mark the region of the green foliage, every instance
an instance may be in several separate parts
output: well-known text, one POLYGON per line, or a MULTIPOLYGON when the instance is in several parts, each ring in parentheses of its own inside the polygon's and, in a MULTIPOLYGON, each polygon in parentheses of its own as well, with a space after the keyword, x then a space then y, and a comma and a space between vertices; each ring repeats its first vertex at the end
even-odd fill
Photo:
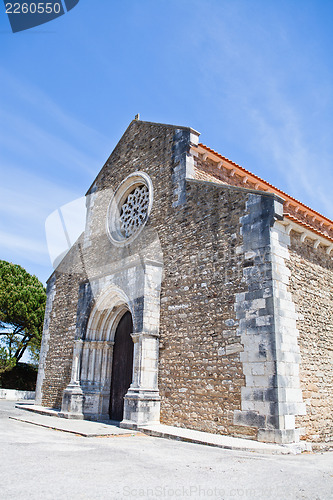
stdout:
POLYGON ((20 266, 0 260, 0 339, 3 348, 5 344, 6 360, 14 360, 14 364, 20 360, 27 348, 29 348, 35 358, 38 357, 42 335, 46 296, 45 289, 37 277, 29 274, 25 269, 20 266))
POLYGON ((0 347, 0 375, 6 371, 10 370, 14 367, 16 362, 15 358, 9 358, 8 353, 6 349, 2 347, 0 347))
POLYGON ((0 387, 7 389, 12 389, 28 391, 34 391, 36 386, 37 374, 38 371, 37 368, 25 363, 19 363, 11 369, 4 373, 0 374, 0 387))

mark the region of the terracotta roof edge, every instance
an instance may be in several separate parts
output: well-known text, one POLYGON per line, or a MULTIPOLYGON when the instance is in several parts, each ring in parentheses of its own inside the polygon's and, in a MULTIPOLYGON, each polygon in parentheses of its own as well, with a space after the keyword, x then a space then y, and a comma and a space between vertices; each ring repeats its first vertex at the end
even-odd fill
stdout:
POLYGON ((279 192, 282 196, 288 198, 284 201, 288 202, 289 200, 293 202, 297 205, 299 205, 303 207, 314 214, 325 220, 330 224, 333 225, 333 221, 332 220, 313 209, 298 200, 290 195, 289 195, 280 189, 271 184, 258 176, 224 156, 200 142, 197 147, 201 147, 211 153, 233 165, 237 168, 241 169, 244 173, 248 174, 256 179, 268 187, 273 189, 279 192))

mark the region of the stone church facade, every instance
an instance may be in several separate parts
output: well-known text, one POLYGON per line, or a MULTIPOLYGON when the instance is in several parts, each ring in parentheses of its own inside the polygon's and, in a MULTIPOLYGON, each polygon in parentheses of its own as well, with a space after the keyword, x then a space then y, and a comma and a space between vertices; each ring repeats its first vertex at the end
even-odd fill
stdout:
POLYGON ((332 363, 333 267, 333 222, 199 142, 199 133, 189 128, 133 120, 87 193, 86 229, 48 279, 46 312, 35 403, 58 409, 63 417, 120 420, 122 425, 133 428, 158 422, 204 431, 280 443, 292 443, 304 439, 321 442, 332 439, 333 375, 332 363))

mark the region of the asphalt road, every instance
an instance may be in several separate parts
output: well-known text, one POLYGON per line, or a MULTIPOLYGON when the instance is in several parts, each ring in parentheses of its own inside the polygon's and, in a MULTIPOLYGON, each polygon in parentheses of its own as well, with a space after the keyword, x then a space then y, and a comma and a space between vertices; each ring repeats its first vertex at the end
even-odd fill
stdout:
POLYGON ((333 452, 284 456, 234 451, 140 435, 131 435, 96 438, 86 438, 9 419, 10 415, 23 415, 23 410, 15 409, 13 402, 0 400, 0 498, 5 500, 14 499, 72 499, 175 499, 179 498, 200 499, 301 499, 322 500, 333 499, 333 452))

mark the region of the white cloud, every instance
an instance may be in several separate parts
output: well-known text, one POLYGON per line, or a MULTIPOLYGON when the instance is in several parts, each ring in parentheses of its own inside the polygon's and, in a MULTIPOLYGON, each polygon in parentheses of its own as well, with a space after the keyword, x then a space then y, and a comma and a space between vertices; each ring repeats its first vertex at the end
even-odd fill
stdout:
POLYGON ((84 147, 87 144, 102 147, 108 139, 101 133, 81 122, 65 111, 56 103, 40 88, 26 81, 23 82, 12 75, 2 67, 0 67, 0 79, 3 90, 9 98, 9 102, 10 106, 6 106, 7 101, 2 101, 2 107, 11 113, 15 106, 12 106, 14 99, 16 104, 16 108, 20 113, 20 117, 24 116, 26 111, 31 122, 31 116, 35 116, 39 117, 43 115, 48 118, 47 122, 53 129, 56 124, 60 133, 55 137, 62 135, 77 138, 84 147), (29 111, 35 111, 31 114, 29 111))
POLYGON ((260 149, 260 152, 271 159, 271 166, 279 172, 286 191, 312 208, 323 212, 328 217, 333 217, 333 203, 331 192, 333 181, 331 166, 331 153, 320 148, 320 141, 309 144, 308 135, 306 113, 298 108, 276 89, 272 89, 266 94, 273 111, 268 113, 262 109, 249 107, 248 111, 256 132, 257 145, 260 149))
POLYGON ((84 194, 101 166, 101 155, 108 141, 103 135, 69 115, 43 91, 27 82, 20 81, 0 67, 0 77, 2 92, 8 98, 1 101, 0 118, 0 166, 1 172, 0 195, 0 258, 13 261, 31 269, 31 263, 35 264, 39 273, 48 274, 50 266, 45 234, 45 221, 50 213, 67 203, 71 202, 84 194))
POLYGON ((44 244, 31 238, 13 234, 9 232, 3 231, 0 230, 0 234, 1 246, 4 248, 10 249, 16 252, 17 251, 36 255, 36 260, 40 259, 40 255, 48 255, 47 248, 44 241, 44 244))
POLYGON ((69 169, 73 169, 79 171, 85 171, 90 174, 93 174, 94 170, 93 166, 95 161, 94 157, 84 153, 79 149, 70 144, 70 142, 43 129, 31 122, 30 120, 14 114, 0 110, 0 122, 6 125, 0 136, 0 146, 10 151, 19 151, 21 158, 24 154, 26 164, 29 160, 33 160, 37 150, 40 159, 46 164, 50 162, 59 166, 61 165, 69 169))
MULTIPOLYGON (((278 21, 273 25, 251 26, 242 14, 235 23, 235 9, 229 7, 220 18, 207 17, 200 31, 196 32, 199 64, 197 77, 205 94, 210 97, 214 94, 215 106, 211 111, 213 121, 221 114, 221 144, 227 140, 242 152, 244 158, 251 157, 251 163, 242 163, 244 167, 261 176, 306 204, 332 218, 333 212, 332 188, 333 182, 332 160, 333 156, 332 142, 327 139, 331 134, 332 120, 327 114, 327 104, 332 103, 333 95, 325 67, 305 53, 294 47, 293 32, 290 25, 280 30, 278 21), (215 48, 204 57, 199 57, 202 46, 215 48)), ((219 149, 219 144, 208 144, 215 148, 219 149)), ((228 151, 218 150, 229 157, 228 151)))

